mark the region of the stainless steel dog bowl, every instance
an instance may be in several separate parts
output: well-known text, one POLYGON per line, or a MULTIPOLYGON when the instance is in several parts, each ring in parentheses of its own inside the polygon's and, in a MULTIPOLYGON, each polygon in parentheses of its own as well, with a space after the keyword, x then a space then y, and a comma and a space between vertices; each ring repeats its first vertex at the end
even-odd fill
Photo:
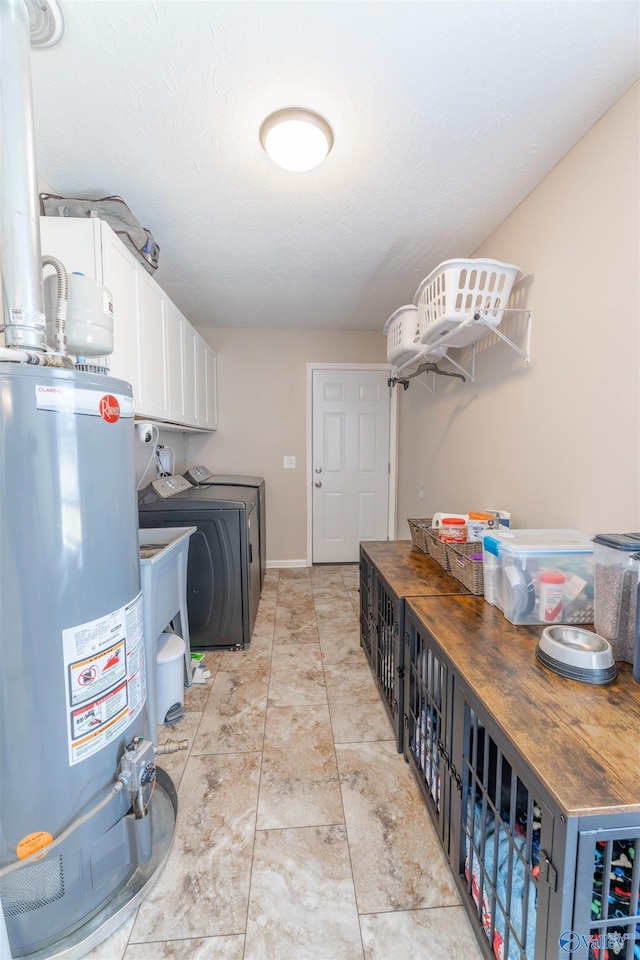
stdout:
POLYGON ((607 640, 597 634, 582 628, 570 625, 552 625, 544 629, 536 648, 536 658, 550 669, 564 677, 594 684, 605 684, 611 682, 618 675, 611 646, 607 640))

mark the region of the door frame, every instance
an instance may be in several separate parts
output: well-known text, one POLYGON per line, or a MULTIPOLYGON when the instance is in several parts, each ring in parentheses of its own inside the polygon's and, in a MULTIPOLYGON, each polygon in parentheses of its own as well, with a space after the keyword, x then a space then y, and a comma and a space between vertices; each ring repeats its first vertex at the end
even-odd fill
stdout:
MULTIPOLYGON (((306 363, 306 453, 307 467, 306 472, 307 494, 307 545, 306 566, 312 566, 313 542, 312 486, 313 481, 312 444, 313 434, 312 411, 313 387, 313 370, 357 370, 361 371, 382 370, 386 371, 391 375, 392 365, 384 363, 306 363)), ((389 540, 395 539, 396 533, 397 462, 398 448, 398 409, 397 390, 391 389, 389 432, 389 449, 390 467, 388 491, 388 520, 387 535, 389 540)))

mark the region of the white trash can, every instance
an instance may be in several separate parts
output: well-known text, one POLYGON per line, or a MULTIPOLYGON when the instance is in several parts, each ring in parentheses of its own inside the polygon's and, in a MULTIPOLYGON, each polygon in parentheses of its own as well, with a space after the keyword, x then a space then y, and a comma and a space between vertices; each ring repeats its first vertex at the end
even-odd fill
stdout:
POLYGON ((157 694, 156 701, 157 707, 156 724, 171 723, 177 721, 184 714, 184 667, 185 641, 174 633, 164 632, 157 640, 157 694))

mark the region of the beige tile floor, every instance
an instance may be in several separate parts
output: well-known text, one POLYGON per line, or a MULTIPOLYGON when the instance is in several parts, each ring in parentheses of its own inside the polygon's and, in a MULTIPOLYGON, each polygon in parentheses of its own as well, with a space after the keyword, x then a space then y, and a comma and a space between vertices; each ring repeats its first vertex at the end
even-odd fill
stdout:
POLYGON ((378 960, 477 960, 481 955, 410 770, 394 749, 393 734, 359 641, 357 565, 268 570, 251 645, 248 650, 209 652, 206 657, 211 679, 186 691, 186 715, 176 726, 161 728, 161 739, 189 738, 190 751, 161 758, 178 791, 179 810, 172 846, 165 868, 134 916, 89 955, 94 960, 378 960))

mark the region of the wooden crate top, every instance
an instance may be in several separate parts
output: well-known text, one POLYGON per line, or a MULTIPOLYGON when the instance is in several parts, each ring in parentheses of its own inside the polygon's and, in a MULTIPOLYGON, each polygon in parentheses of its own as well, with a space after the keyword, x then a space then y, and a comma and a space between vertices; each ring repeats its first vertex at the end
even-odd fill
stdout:
POLYGON ((396 597, 454 595, 470 595, 469 590, 459 581, 448 573, 434 560, 412 545, 412 540, 406 541, 364 541, 359 544, 362 551, 386 582, 396 597))
POLYGON ((418 597, 407 601, 408 608, 427 629, 471 693, 475 695, 514 749, 521 755, 564 813, 569 816, 640 811, 640 685, 634 681, 629 664, 618 663, 619 675, 610 685, 599 686, 562 678, 538 662, 534 651, 543 626, 514 626, 481 597, 418 597))

